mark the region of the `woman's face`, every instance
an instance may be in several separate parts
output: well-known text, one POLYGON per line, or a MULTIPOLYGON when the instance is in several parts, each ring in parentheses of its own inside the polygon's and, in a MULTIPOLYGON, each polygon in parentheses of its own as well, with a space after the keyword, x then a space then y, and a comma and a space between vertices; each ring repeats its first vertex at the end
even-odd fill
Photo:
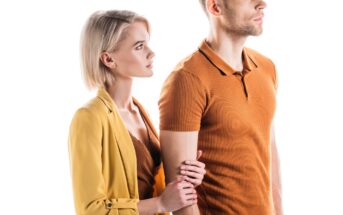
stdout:
POLYGON ((154 54, 148 45, 149 40, 150 36, 148 32, 146 23, 138 21, 131 24, 127 27, 126 31, 123 36, 124 37, 121 41, 116 51, 111 54, 111 56, 114 60, 116 65, 114 71, 113 71, 116 78, 121 78, 144 77, 150 77, 153 73, 152 69, 153 65, 153 60, 154 54))

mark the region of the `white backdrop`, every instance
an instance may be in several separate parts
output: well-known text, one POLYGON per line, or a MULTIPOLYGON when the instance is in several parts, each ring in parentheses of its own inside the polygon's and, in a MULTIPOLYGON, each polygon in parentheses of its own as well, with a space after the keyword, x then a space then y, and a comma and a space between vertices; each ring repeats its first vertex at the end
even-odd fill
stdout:
MULTIPOLYGON (((178 61, 193 51, 207 34, 207 21, 199 5, 197 0, 107 0, 76 0, 70 1, 14 0, 0 3, 0 145, 0 214, 74 214, 74 210, 69 167, 67 140, 69 124, 75 110, 93 96, 95 92, 88 92, 82 82, 79 66, 79 38, 81 29, 87 17, 94 11, 100 9, 126 9, 133 10, 147 17, 151 22, 152 28, 151 45, 155 52, 154 76, 149 79, 136 80, 134 94, 145 106, 158 128, 158 115, 157 102, 163 81, 178 61)), ((342 215, 343 172, 342 101, 343 84, 342 65, 343 35, 341 28, 343 18, 340 1, 297 0, 277 1, 267 0, 264 34, 260 37, 249 39, 247 46, 256 49, 275 61, 279 74, 278 108, 275 121, 278 145, 281 158, 285 214, 294 215, 342 215)))

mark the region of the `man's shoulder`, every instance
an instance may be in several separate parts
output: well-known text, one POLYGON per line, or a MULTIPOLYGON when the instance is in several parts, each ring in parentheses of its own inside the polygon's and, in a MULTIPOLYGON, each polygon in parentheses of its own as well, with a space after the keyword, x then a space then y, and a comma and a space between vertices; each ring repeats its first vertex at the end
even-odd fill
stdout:
POLYGON ((206 73, 208 73, 205 66, 203 66, 203 58, 202 60, 200 55, 199 57, 199 53, 197 50, 180 61, 179 62, 169 74, 165 80, 164 83, 162 92, 166 90, 164 89, 170 89, 168 88, 173 86, 173 87, 177 86, 181 90, 180 86, 192 86, 193 89, 198 88, 196 87, 203 88, 207 76, 206 73))
POLYGON ((273 65, 273 64, 272 60, 268 57, 267 57, 263 54, 262 54, 259 52, 253 49, 247 47, 243 48, 245 49, 247 54, 249 58, 251 58, 252 61, 259 65, 263 65, 267 64, 269 65, 273 65))
POLYGON ((206 71, 207 66, 205 65, 208 61, 204 61, 203 56, 199 53, 198 49, 192 53, 178 62, 172 71, 171 74, 175 76, 192 76, 197 78, 201 78, 204 75, 204 71, 206 71))

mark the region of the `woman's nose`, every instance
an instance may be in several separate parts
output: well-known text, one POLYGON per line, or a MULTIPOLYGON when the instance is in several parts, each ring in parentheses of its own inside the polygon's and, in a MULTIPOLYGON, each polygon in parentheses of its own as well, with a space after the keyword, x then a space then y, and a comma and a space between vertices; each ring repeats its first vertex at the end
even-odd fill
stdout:
POLYGON ((147 57, 148 59, 152 59, 155 55, 155 54, 149 47, 149 51, 147 57))

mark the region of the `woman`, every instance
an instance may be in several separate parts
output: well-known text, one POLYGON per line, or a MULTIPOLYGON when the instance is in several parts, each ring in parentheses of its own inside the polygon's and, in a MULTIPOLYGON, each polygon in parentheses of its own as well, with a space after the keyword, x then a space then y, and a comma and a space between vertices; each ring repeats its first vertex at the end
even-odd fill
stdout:
POLYGON ((149 36, 149 24, 146 19, 130 11, 113 11, 95 12, 87 22, 82 35, 81 46, 83 73, 87 86, 91 88, 98 88, 97 96, 76 112, 71 125, 69 142, 75 205, 77 214, 87 215, 118 214, 149 214, 173 211, 196 203, 196 193, 194 187, 200 184, 205 173, 204 164, 197 161, 189 161, 187 165, 183 164, 181 168, 186 171, 180 171, 182 176, 167 185, 162 193, 163 183, 163 171, 161 163, 160 148, 157 134, 149 118, 141 105, 131 96, 132 82, 133 77, 149 77, 153 74, 152 69, 152 61, 154 54, 148 46, 149 36))

